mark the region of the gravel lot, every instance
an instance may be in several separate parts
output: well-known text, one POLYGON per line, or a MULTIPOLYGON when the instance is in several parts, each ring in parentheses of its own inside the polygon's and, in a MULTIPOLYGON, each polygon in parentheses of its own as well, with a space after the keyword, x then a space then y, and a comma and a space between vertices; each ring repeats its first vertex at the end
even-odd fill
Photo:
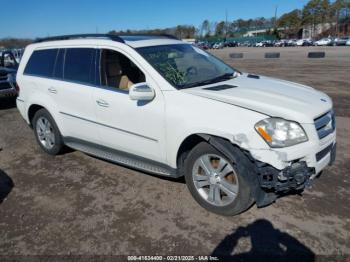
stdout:
POLYGON ((21 118, 12 101, 0 99, 0 196, 0 255, 65 255, 69 254, 84 255, 167 255, 254 254, 260 252, 271 254, 306 254, 311 256, 350 254, 350 171, 350 140, 348 136, 350 129, 350 48, 332 48, 231 48, 212 52, 240 70, 277 77, 307 84, 326 92, 334 99, 337 112, 338 138, 338 154, 335 166, 326 169, 320 178, 315 181, 313 187, 300 195, 286 196, 267 208, 259 209, 255 207, 236 217, 223 217, 207 212, 195 203, 182 180, 176 181, 159 178, 106 162, 74 151, 55 157, 44 154, 35 142, 32 131, 21 118), (326 59, 306 59, 307 52, 314 49, 326 51, 326 59), (281 59, 263 59, 263 53, 281 51, 281 59), (231 52, 244 52, 246 58, 233 60, 228 57, 231 52))

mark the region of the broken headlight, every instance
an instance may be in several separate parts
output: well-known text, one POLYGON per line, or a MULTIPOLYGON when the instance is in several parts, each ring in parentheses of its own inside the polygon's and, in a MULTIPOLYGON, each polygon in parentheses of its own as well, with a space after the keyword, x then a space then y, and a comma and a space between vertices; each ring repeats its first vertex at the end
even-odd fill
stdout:
POLYGON ((298 144, 303 142, 308 141, 307 135, 301 126, 297 123, 292 121, 288 121, 280 118, 269 118, 263 120, 259 122, 255 125, 255 129, 268 144, 270 147, 277 148, 286 147, 298 144))

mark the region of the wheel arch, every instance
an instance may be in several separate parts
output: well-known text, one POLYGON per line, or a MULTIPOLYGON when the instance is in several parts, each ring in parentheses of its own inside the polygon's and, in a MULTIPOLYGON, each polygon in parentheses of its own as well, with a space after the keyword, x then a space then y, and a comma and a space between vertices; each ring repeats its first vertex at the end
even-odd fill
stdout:
POLYGON ((51 97, 44 93, 39 92, 32 94, 27 100, 26 98, 27 101, 24 113, 26 115, 28 122, 29 125, 32 126, 32 121, 35 114, 38 110, 43 109, 47 110, 49 113, 54 119, 56 123, 60 128, 60 130, 62 126, 58 114, 59 112, 56 101, 51 97))
POLYGON ((36 113, 37 112, 42 109, 48 110, 43 106, 38 104, 33 104, 29 106, 27 113, 28 118, 30 126, 33 127, 32 125, 32 121, 36 113))
POLYGON ((182 168, 182 164, 188 153, 199 143, 204 141, 210 144, 225 155, 230 157, 229 147, 232 146, 236 147, 245 152, 250 156, 249 152, 246 150, 242 148, 237 144, 231 142, 228 138, 209 134, 201 133, 195 133, 197 134, 192 134, 186 137, 181 143, 176 156, 176 163, 178 168, 180 169, 182 168))

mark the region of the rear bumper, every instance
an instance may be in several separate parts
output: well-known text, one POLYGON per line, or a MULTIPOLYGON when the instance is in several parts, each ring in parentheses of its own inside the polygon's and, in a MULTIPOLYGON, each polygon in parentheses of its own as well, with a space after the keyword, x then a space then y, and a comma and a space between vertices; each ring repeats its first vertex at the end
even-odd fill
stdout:
POLYGON ((26 113, 26 105, 24 100, 23 100, 19 97, 17 97, 16 102, 16 104, 17 108, 21 115, 25 120, 29 125, 29 121, 26 113))

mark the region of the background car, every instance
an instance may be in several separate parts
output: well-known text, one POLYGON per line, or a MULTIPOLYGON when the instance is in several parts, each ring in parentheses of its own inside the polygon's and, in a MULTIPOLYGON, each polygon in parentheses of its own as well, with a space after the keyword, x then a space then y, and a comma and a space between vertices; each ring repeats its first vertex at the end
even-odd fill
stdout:
POLYGON ((343 37, 335 38, 333 44, 335 46, 345 46, 346 44, 350 39, 350 37, 347 36, 343 37))
POLYGON ((238 45, 239 44, 235 41, 229 41, 224 43, 224 47, 237 47, 238 45))
POLYGON ((275 41, 274 46, 277 47, 282 47, 286 46, 286 44, 287 40, 281 39, 282 40, 275 41))
POLYGON ((218 42, 214 44, 212 48, 215 49, 220 49, 224 48, 224 43, 222 42, 218 42))
POLYGON ((332 39, 330 38, 323 38, 315 42, 315 45, 318 46, 327 46, 332 45, 332 39))
POLYGON ((204 50, 210 49, 209 48, 209 44, 205 42, 199 42, 195 45, 198 47, 204 50))
POLYGON ((297 40, 295 39, 290 39, 286 42, 286 46, 292 47, 296 46, 296 44, 297 40))
POLYGON ((296 41, 296 46, 311 46, 313 45, 313 41, 310 39, 300 39, 296 41))
POLYGON ((0 98, 3 97, 8 97, 15 96, 17 95, 16 82, 16 75, 18 67, 18 64, 15 57, 11 51, 3 51, 1 52, 0 53, 0 98))

